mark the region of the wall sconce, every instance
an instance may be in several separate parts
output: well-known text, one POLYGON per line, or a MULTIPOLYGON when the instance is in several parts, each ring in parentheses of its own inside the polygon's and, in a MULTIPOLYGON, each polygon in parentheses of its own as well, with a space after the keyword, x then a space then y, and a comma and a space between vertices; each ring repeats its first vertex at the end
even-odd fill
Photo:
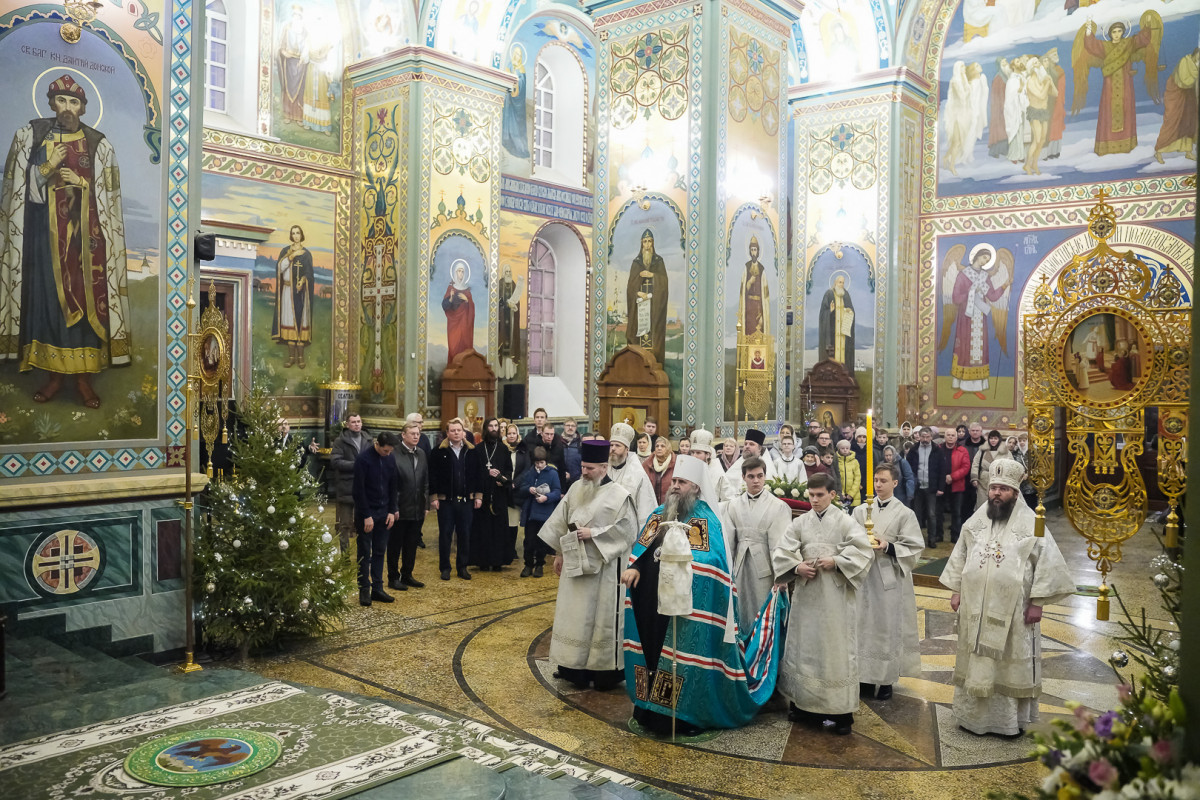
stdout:
POLYGON ((96 17, 102 4, 96 0, 65 0, 64 5, 65 14, 71 19, 60 26, 60 35, 63 40, 71 44, 77 43, 81 38, 82 26, 92 22, 96 17))

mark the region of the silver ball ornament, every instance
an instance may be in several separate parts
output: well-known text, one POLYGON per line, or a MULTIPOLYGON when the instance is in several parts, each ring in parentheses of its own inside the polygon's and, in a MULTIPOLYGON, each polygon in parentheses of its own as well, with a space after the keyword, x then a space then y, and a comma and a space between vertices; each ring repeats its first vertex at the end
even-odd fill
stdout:
POLYGON ((323 505, 319 505, 318 508, 318 512, 323 514, 325 509, 323 505))
POLYGON ((1177 668, 1173 665, 1168 664, 1162 667, 1162 675, 1165 680, 1169 682, 1175 681, 1177 674, 1177 668))
POLYGON ((205 586, 207 593, 211 593, 215 592, 216 587, 214 583, 210 582, 205 586))
POLYGON ((253 601, 251 597, 247 596, 243 598, 243 603, 247 606, 253 605, 253 601))
POLYGON ((288 523, 294 525, 296 522, 296 516, 292 516, 288 518, 288 523))
POLYGON ((268 514, 274 514, 276 509, 275 509, 274 505, 268 505, 267 509, 266 509, 268 514))
POLYGON ((1109 660, 1112 665, 1117 668, 1125 668, 1129 662, 1129 657, 1127 653, 1121 650, 1117 650, 1112 653, 1109 660))
POLYGON ((241 544, 242 544, 240 540, 236 539, 232 541, 232 545, 235 549, 240 548, 241 544))
POLYGON ((285 539, 281 539, 278 544, 279 548, 282 550, 287 550, 289 546, 289 542, 285 539))
POLYGON ((1170 577, 1166 574, 1161 572, 1154 575, 1152 579, 1155 586, 1160 589, 1166 588, 1170 582, 1170 577))
POLYGON ((300 600, 300 607, 302 610, 306 610, 309 608, 310 602, 307 598, 300 600))
POLYGON ((327 532, 321 535, 322 542, 327 544, 332 541, 332 537, 330 533, 327 532))
POLYGON ((282 455, 282 450, 278 448, 274 450, 275 455, 282 455))
POLYGON ((324 574, 328 575, 331 574, 332 570, 330 566, 326 565, 324 568, 324 574))

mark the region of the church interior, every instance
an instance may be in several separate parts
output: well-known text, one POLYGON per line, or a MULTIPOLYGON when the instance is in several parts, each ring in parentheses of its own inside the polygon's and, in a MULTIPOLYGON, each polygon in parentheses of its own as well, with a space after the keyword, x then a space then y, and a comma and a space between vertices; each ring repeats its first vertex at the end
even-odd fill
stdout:
MULTIPOLYGON (((1020 443, 1023 494, 1043 536, 1057 543, 1076 591, 1042 611, 1036 730, 1093 731, 1092 720, 1128 702, 1126 680, 1179 703, 1176 743, 1146 756, 1200 797, 1200 734, 1181 722, 1200 713, 1200 690, 1185 677, 1200 667, 1200 585, 1181 576, 1200 567, 1200 548, 1185 548, 1197 156, 1200 0, 64 0, 0 0, 0 64, 7 75, 0 137, 11 134, 0 200, 0 785, 17 798, 105 797, 810 798, 1119 797, 1106 772, 1072 784, 1028 736, 977 735, 955 723, 958 594, 939 582, 963 520, 989 504, 986 474, 926 540, 913 570, 920 669, 882 696, 863 693, 849 737, 798 720, 777 692, 745 726, 665 739, 637 728, 626 689, 580 688, 558 673, 550 652, 560 583, 551 560, 526 577, 517 545, 499 567, 438 563, 440 510, 421 511, 415 562, 387 602, 354 593, 358 538, 341 515, 351 489, 333 461, 344 430, 400 436, 414 418, 432 453, 449 446, 453 419, 492 469, 488 422, 521 442, 543 422, 580 440, 609 440, 618 424, 660 435, 628 444, 652 482, 701 440, 725 470, 753 437, 778 461, 790 426, 797 457, 870 430, 916 468, 923 429, 952 438, 957 427, 1020 443)), ((875 492, 864 464, 846 510, 875 492)))

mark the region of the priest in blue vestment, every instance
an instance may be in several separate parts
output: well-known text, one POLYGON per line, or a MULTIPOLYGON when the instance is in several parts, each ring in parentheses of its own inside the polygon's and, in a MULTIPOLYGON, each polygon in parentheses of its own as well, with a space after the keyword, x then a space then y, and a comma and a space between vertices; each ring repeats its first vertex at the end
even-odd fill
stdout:
POLYGON ((634 706, 634 720, 646 731, 658 735, 694 735, 708 728, 736 728, 750 721, 774 691, 788 601, 786 591, 773 590, 761 609, 739 610, 732 578, 732 561, 720 510, 705 463, 684 454, 677 459, 674 478, 663 503, 648 518, 635 545, 622 581, 629 589, 625 607, 624 639, 626 687, 634 706))

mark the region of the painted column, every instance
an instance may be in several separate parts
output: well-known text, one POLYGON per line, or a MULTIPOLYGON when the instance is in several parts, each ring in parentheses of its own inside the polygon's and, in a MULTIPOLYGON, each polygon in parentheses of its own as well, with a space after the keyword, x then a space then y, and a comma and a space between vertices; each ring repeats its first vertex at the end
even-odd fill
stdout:
POLYGON ((509 75, 422 47, 410 47, 358 66, 350 76, 354 85, 355 167, 352 279, 361 302, 359 315, 353 320, 360 352, 357 379, 362 385, 362 410, 368 418, 393 420, 411 411, 419 411, 428 419, 450 418, 458 412, 440 410, 440 379, 452 351, 472 346, 494 364, 497 347, 495 317, 499 254, 500 140, 503 97, 513 83, 509 75), (444 312, 443 299, 451 297, 458 311, 444 312))
MULTIPOLYGON (((747 0, 692 3, 599 2, 587 5, 600 39, 596 183, 590 369, 593 382, 613 353, 628 343, 641 344, 653 353, 671 380, 671 433, 678 436, 688 427, 731 427, 736 386, 747 385, 735 398, 740 409, 751 399, 753 420, 773 426, 784 410, 784 275, 786 246, 780 226, 781 197, 786 193, 785 96, 789 26, 800 6, 747 0)), ((599 414, 598 400, 592 392, 591 415, 599 414)))
POLYGON ((792 399, 799 409, 799 384, 805 370, 829 356, 851 368, 860 386, 862 410, 873 407, 881 424, 890 427, 900 424, 900 388, 913 382, 916 330, 904 321, 906 308, 915 316, 916 216, 919 205, 920 105, 928 86, 905 68, 871 73, 848 84, 811 84, 793 90, 790 99, 795 132, 795 183, 793 199, 793 269, 795 274, 792 399))

